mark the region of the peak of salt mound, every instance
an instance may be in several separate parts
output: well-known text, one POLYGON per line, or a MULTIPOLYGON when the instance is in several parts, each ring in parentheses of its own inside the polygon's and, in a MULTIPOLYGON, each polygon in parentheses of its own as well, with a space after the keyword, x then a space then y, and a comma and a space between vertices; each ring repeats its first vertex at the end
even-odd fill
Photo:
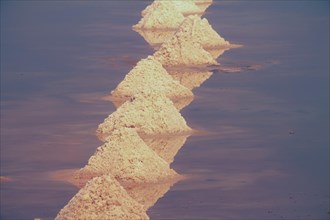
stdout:
POLYGON ((220 36, 211 26, 206 18, 201 19, 200 17, 195 15, 192 15, 185 18, 191 20, 190 22, 193 24, 193 35, 192 37, 201 43, 204 49, 213 48, 226 48, 230 47, 230 43, 220 36))
POLYGON ((142 12, 143 16, 139 22, 135 25, 133 25, 133 29, 177 29, 184 19, 184 17, 176 8, 171 2, 167 1, 154 1, 151 5, 147 6, 147 8, 142 12))
POLYGON ((105 176, 97 177, 91 180, 81 189, 79 191, 57 215, 55 220, 80 219, 149 219, 144 210, 143 206, 130 197, 123 187, 112 177, 106 174, 105 176))
POLYGON ((97 148, 96 152, 90 158, 87 165, 78 172, 78 176, 84 176, 84 172, 87 176, 94 175, 110 174, 120 181, 126 184, 130 184, 154 182, 158 182, 161 180, 177 175, 175 171, 170 168, 168 163, 164 161, 160 156, 149 147, 144 142, 133 128, 121 128, 114 131, 103 145, 97 148))
POLYGON ((216 65, 218 64, 213 58, 210 53, 204 50, 200 42, 200 38, 196 35, 195 31, 196 21, 188 17, 186 18, 180 26, 177 32, 173 35, 171 39, 163 43, 159 50, 154 53, 154 57, 164 66, 182 66, 180 65, 188 66, 211 65, 216 65))
POLYGON ((178 11, 182 13, 185 16, 195 14, 201 14, 204 12, 198 7, 197 7, 193 0, 180 0, 182 1, 175 0, 171 0, 171 1, 178 11))
POLYGON ((131 97, 135 94, 146 91, 146 89, 151 92, 157 94, 165 94, 169 98, 173 100, 176 99, 188 97, 193 97, 193 93, 188 89, 172 78, 163 67, 160 63, 151 56, 146 57, 148 58, 140 60, 137 64, 125 77, 123 81, 111 92, 112 96, 126 99, 131 97))
POLYGON ((172 101, 162 94, 156 94, 146 91, 146 92, 137 94, 118 108, 118 109, 106 118, 103 123, 100 124, 97 130, 97 134, 100 139, 104 140, 115 130, 122 127, 135 128, 138 133, 149 135, 160 134, 187 133, 192 129, 188 127, 185 120, 174 106, 172 101))
POLYGON ((147 15, 149 13, 153 11, 157 7, 159 3, 164 3, 169 7, 173 7, 175 10, 176 11, 180 13, 184 16, 186 16, 194 14, 201 14, 203 11, 198 7, 196 5, 193 0, 165 0, 167 1, 161 0, 155 0, 153 3, 148 6, 141 12, 141 16, 143 17, 147 15))

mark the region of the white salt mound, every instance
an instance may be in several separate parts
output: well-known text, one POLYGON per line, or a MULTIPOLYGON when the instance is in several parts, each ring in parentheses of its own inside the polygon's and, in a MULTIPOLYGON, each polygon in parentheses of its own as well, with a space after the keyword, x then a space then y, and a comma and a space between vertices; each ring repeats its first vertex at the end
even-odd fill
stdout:
POLYGON ((188 66, 205 65, 214 65, 218 64, 208 52, 204 50, 200 42, 201 39, 196 34, 195 26, 195 21, 189 17, 186 18, 179 28, 177 32, 167 41, 161 46, 159 50, 154 53, 154 56, 162 65, 167 67, 172 66, 177 66, 184 65, 188 66))
POLYGON ((85 171, 89 176, 92 172, 96 175, 110 174, 121 182, 129 184, 156 182, 177 175, 174 170, 170 169, 169 164, 160 157, 149 147, 144 142, 133 128, 121 128, 114 131, 103 145, 97 148, 96 152, 90 158, 87 165, 79 171, 79 175, 83 175, 85 171))
POLYGON ((197 7, 193 0, 172 0, 169 2, 172 2, 178 11, 182 13, 185 16, 195 14, 200 14, 204 12, 202 11, 201 11, 199 7, 197 7))
POLYGON ((122 127, 135 128, 138 133, 149 135, 158 134, 186 133, 192 130, 188 127, 185 120, 174 106, 172 101, 162 94, 155 94, 151 93, 139 93, 119 107, 119 108, 105 119, 103 123, 100 124, 97 130, 97 134, 100 139, 103 140, 115 130, 122 127))
POLYGON ((130 197, 123 187, 111 176, 105 175, 106 176, 97 177, 89 181, 69 202, 56 216, 56 220, 66 220, 87 219, 85 220, 94 219, 106 219, 110 220, 127 219, 149 219, 144 210, 143 206, 130 197))
POLYGON ((135 29, 177 29, 184 19, 184 17, 176 8, 171 2, 167 1, 154 1, 151 5, 147 6, 147 8, 143 10, 142 15, 143 16, 139 22, 135 25, 133 25, 134 30, 135 29))
POLYGON ((175 12, 178 12, 185 16, 193 14, 201 14, 203 11, 200 10, 199 7, 197 7, 193 0, 169 0, 163 1, 165 0, 155 0, 152 4, 148 6, 141 12, 141 16, 143 17, 147 15, 149 13, 155 10, 155 9, 159 3, 164 3, 168 6, 166 7, 171 7, 175 9, 175 12))
POLYGON ((193 24, 193 35, 192 37, 201 43, 204 49, 211 48, 218 48, 220 47, 225 48, 230 46, 230 43, 220 36, 211 26, 206 18, 201 19, 200 17, 195 15, 191 15, 186 18, 187 19, 192 20, 189 22, 193 24))
POLYGON ((213 0, 194 0, 194 2, 196 5, 205 4, 212 4, 213 0))
POLYGON ((165 94, 169 98, 173 100, 178 98, 187 97, 192 97, 193 93, 188 89, 172 78, 157 60, 156 60, 151 56, 146 57, 148 58, 140 60, 137 64, 125 77, 123 81, 111 92, 112 96, 122 98, 128 98, 140 92, 144 92, 147 90, 157 94, 165 94))

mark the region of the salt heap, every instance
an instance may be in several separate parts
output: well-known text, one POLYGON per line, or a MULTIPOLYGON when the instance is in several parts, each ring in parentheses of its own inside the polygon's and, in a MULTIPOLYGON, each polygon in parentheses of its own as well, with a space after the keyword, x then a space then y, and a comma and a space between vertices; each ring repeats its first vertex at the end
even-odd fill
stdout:
POLYGON ((204 12, 208 7, 212 4, 213 0, 194 0, 194 1, 196 5, 200 10, 204 12))
POLYGON ((200 42, 199 34, 196 35, 195 25, 195 20, 190 18, 190 17, 186 18, 179 28, 177 32, 173 35, 171 39, 163 43, 159 50, 154 53, 154 56, 162 65, 167 67, 172 66, 177 66, 184 65, 188 66, 203 65, 216 65, 218 64, 208 52, 204 50, 200 42))
POLYGON ((162 134, 187 133, 192 129, 188 127, 185 120, 174 106, 172 101, 163 94, 154 94, 151 92, 137 94, 118 108, 117 110, 110 115, 98 126, 97 133, 98 137, 102 140, 104 140, 115 130, 122 127, 135 128, 138 133, 147 135, 162 134))
POLYGON ((177 29, 183 21, 184 17, 176 8, 170 1, 154 1, 151 5, 147 6, 147 8, 142 12, 142 16, 143 16, 139 22, 135 25, 133 25, 133 29, 177 29))
POLYGON ((151 91, 156 94, 165 94, 169 98, 173 100, 188 97, 192 97, 193 93, 188 89, 172 78, 157 60, 156 60, 151 56, 149 56, 145 59, 143 59, 137 63, 137 65, 127 74, 122 82, 111 93, 113 97, 127 99, 140 92, 151 91))
POLYGON ((197 40, 197 41, 201 43, 204 49, 213 48, 226 48, 230 47, 230 43, 220 36, 211 26, 206 18, 201 19, 200 17, 195 15, 190 16, 185 19, 190 19, 193 24, 193 38, 197 40))
POLYGON ((91 156, 86 166, 78 171, 77 177, 82 179, 94 176, 99 176, 105 174, 110 174, 122 183, 126 185, 151 182, 155 182, 178 175, 174 170, 170 169, 169 164, 160 157, 150 148, 144 142, 133 128, 121 128, 116 130, 110 135, 105 143, 97 149, 93 156, 91 156))
MULTIPOLYGON (((180 111, 181 110, 185 107, 189 105, 194 99, 194 97, 186 97, 182 98, 178 97, 179 98, 172 98, 173 105, 174 105, 176 109, 180 111)), ((110 101, 111 101, 116 108, 118 108, 127 101, 127 99, 112 97, 114 96, 106 96, 101 98, 103 99, 101 100, 110 101)))
MULTIPOLYGON (((185 16, 195 14, 201 14, 203 11, 198 8, 200 7, 197 7, 193 0, 165 0, 167 1, 161 0, 155 0, 152 4, 148 6, 141 12, 141 16, 143 17, 155 10, 158 6, 159 2, 166 2, 167 5, 171 5, 175 10, 176 13, 176 11, 178 12, 185 16)), ((172 12, 168 12, 171 13, 173 15, 174 11, 172 12)))
POLYGON ((111 220, 124 219, 149 219, 144 210, 143 206, 130 197, 123 187, 111 176, 105 175, 106 176, 97 177, 89 181, 69 202, 59 213, 56 217, 55 220, 82 219, 107 219, 111 220))

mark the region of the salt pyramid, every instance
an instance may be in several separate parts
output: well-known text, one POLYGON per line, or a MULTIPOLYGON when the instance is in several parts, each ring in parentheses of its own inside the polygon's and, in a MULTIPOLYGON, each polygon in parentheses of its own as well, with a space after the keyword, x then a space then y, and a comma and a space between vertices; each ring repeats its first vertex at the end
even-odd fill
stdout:
POLYGON ((143 17, 150 13, 150 12, 154 11, 160 1, 168 5, 172 5, 170 6, 176 9, 174 10, 185 16, 193 14, 201 14, 203 11, 197 7, 193 0, 165 0, 167 1, 161 0, 155 0, 153 3, 148 6, 141 12, 141 16, 143 17))
POLYGON ((78 172, 78 176, 85 176, 83 175, 92 176, 92 175, 99 176, 105 174, 110 174, 123 183, 127 184, 131 184, 151 182, 158 182, 159 180, 168 178, 177 175, 174 170, 170 169, 169 164, 160 157, 150 148, 144 142, 133 128, 119 128, 113 132, 102 146, 98 147, 94 155, 90 157, 87 165, 78 172))
POLYGON ((199 9, 204 12, 208 7, 212 4, 213 0, 194 0, 194 2, 199 9))
POLYGON ((218 34, 211 26, 206 18, 201 19, 200 17, 195 15, 191 15, 186 18, 186 19, 190 19, 193 24, 193 38, 200 42, 205 50, 205 48, 224 47, 229 47, 230 45, 228 41, 227 41, 218 34))
POLYGON ((199 40, 201 40, 196 36, 195 29, 195 21, 189 17, 186 18, 179 28, 177 32, 173 35, 171 39, 163 43, 159 50, 154 53, 154 57, 164 66, 168 67, 173 66, 179 66, 183 65, 187 66, 212 65, 216 65, 218 64, 208 52, 204 50, 199 40))
POLYGON ((139 22, 135 25, 133 25, 133 29, 177 29, 183 21, 184 20, 184 16, 180 13, 172 3, 168 1, 155 1, 145 9, 142 16, 143 16, 139 22))
POLYGON ((165 95, 172 100, 180 98, 188 97, 192 97, 193 93, 188 89, 172 78, 157 60, 156 60, 151 56, 146 57, 148 58, 140 60, 137 64, 125 77, 123 81, 111 92, 112 96, 127 99, 140 92, 143 92, 147 89, 152 92, 158 94, 160 93, 165 95))
POLYGON ((69 202, 58 214, 55 219, 58 220, 93 219, 107 219, 111 220, 124 219, 149 219, 145 212, 143 206, 130 197, 123 187, 112 177, 108 175, 94 178, 87 183, 69 202))
POLYGON ((151 92, 137 94, 118 108, 118 109, 106 118, 103 123, 100 124, 97 130, 97 134, 100 139, 104 140, 115 130, 122 127, 135 128, 138 133, 149 135, 160 134, 165 134, 186 133, 192 130, 188 127, 185 120, 174 106, 172 101, 162 94, 154 94, 151 92))

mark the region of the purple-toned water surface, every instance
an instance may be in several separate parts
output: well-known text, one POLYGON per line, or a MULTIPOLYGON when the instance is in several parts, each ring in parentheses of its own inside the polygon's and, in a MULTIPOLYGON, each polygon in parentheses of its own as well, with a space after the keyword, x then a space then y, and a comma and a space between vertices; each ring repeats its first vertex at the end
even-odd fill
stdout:
MULTIPOLYGON (((216 31, 228 41, 244 45, 244 47, 227 51, 218 59, 223 67, 242 67, 241 73, 227 73, 215 72, 201 87, 194 90, 195 100, 181 112, 191 127, 206 132, 202 135, 190 136, 175 158, 172 167, 177 171, 190 177, 177 183, 147 213, 153 219, 329 219, 329 1, 220 1, 216 0, 207 10, 205 16, 216 31)), ((65 169, 81 168, 101 143, 95 136, 97 125, 115 109, 112 103, 102 100, 124 77, 137 61, 153 53, 152 49, 139 34, 130 29, 140 18, 140 12, 152 1, 1 1, 1 176, 11 177, 12 181, 1 182, 1 219, 32 219, 36 217, 53 219, 79 189, 67 183, 49 177, 52 172, 65 169)))

